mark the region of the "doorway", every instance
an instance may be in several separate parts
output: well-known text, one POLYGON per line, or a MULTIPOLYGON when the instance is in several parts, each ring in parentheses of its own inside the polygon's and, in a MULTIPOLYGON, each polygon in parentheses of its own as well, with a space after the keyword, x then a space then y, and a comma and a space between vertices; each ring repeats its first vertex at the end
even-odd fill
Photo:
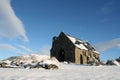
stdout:
POLYGON ((80 64, 83 64, 83 57, 80 53, 80 64))

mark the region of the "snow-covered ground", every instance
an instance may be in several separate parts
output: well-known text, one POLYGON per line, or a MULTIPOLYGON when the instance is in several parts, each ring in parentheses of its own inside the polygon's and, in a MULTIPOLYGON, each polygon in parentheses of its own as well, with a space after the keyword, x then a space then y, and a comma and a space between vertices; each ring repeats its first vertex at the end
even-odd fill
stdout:
POLYGON ((66 64, 60 63, 59 65, 59 69, 57 70, 47 70, 40 68, 42 69, 25 69, 9 68, 0 68, 0 80, 120 80, 120 66, 83 66, 72 64, 66 64))

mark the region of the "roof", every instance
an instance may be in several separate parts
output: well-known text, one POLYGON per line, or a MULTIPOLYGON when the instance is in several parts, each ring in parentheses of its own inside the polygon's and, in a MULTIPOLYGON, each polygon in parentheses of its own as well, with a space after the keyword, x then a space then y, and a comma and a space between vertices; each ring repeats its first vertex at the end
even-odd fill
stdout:
POLYGON ((100 53, 98 52, 97 52, 95 48, 93 47, 86 41, 73 37, 67 34, 65 34, 72 43, 77 47, 81 49, 91 51, 97 53, 100 53))

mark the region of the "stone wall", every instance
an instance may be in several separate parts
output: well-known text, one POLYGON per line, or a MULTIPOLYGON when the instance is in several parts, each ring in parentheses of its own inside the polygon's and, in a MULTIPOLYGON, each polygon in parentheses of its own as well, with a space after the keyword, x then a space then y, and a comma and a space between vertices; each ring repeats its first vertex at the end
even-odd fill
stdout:
POLYGON ((96 53, 91 51, 86 50, 82 50, 76 47, 75 52, 75 63, 78 64, 87 64, 89 60, 92 60, 90 59, 100 61, 99 54, 100 53, 96 53))
POLYGON ((99 58, 99 53, 97 53, 90 51, 86 50, 82 50, 76 47, 69 39, 64 33, 62 33, 57 37, 53 37, 53 41, 51 51, 51 57, 55 57, 60 61, 65 61, 72 62, 78 64, 87 64, 90 59, 99 60, 97 61, 101 60, 99 58))
POLYGON ((73 62, 75 62, 75 47, 72 42, 67 38, 69 37, 65 37, 67 36, 63 33, 61 33, 58 38, 57 36, 55 40, 54 38, 56 37, 53 38, 53 42, 51 50, 51 57, 55 56, 53 57, 55 57, 60 61, 61 61, 60 58, 61 51, 65 52, 64 53, 64 61, 73 62))

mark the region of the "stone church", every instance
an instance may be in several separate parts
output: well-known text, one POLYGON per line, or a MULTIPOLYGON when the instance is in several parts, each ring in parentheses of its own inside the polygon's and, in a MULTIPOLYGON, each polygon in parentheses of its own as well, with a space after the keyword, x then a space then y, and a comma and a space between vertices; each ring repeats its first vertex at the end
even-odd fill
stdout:
POLYGON ((77 64, 87 64, 89 60, 92 60, 90 59, 100 61, 99 54, 100 53, 96 51, 94 47, 92 47, 89 43, 85 41, 74 37, 69 35, 62 32, 61 32, 58 37, 54 36, 53 39, 51 51, 51 57, 55 57, 61 62, 65 61, 70 62, 77 64))

